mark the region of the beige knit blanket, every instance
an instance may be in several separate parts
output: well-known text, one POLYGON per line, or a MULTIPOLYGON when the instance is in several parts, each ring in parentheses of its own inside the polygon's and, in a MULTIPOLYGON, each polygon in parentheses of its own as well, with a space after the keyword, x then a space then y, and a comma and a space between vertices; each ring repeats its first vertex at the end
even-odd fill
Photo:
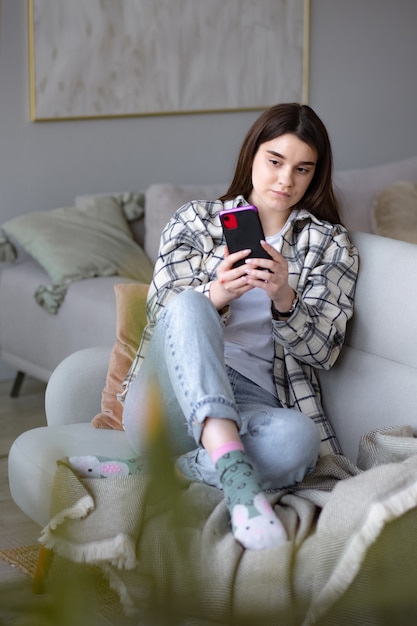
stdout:
POLYGON ((341 455, 322 458, 313 474, 295 488, 268 494, 277 514, 285 526, 290 540, 284 545, 265 551, 244 551, 232 536, 229 516, 220 490, 198 483, 177 485, 170 476, 165 490, 148 477, 139 475, 114 478, 78 479, 64 458, 58 464, 54 489, 51 521, 43 531, 40 541, 60 554, 79 562, 99 564, 120 597, 126 612, 146 616, 157 606, 163 606, 177 624, 206 626, 223 625, 308 626, 312 625, 361 626, 400 623, 407 610, 417 615, 416 587, 417 581, 417 440, 409 426, 380 429, 367 434, 361 442, 357 466, 341 455))

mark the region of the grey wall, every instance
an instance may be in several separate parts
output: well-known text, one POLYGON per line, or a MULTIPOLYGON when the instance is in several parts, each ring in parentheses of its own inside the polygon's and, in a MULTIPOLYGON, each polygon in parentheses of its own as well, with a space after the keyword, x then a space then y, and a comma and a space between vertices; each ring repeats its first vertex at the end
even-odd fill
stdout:
MULTIPOLYGON (((75 193, 142 189, 155 181, 200 182, 222 182, 230 177, 243 135, 259 113, 255 112, 42 123, 30 123, 28 113, 27 11, 27 0, 2 0, 0 44, 0 222, 17 214, 71 203, 75 193)), ((416 76, 417 42, 415 27, 417 23, 417 1, 406 0, 311 0, 310 103, 327 124, 333 142, 336 168, 343 169, 367 166, 417 154, 417 125, 415 121, 417 106, 417 80, 416 76)))
MULTIPOLYGON (((244 134, 259 112, 40 123, 30 122, 28 112, 27 0, 1 0, 0 61, 0 223, 18 214, 71 204, 75 194, 124 190, 143 190, 152 182, 210 183, 227 181, 232 172, 237 152, 244 134)), ((311 0, 310 103, 327 125, 333 144, 336 168, 341 169, 357 168, 417 155, 417 73, 415 65, 417 57, 417 1, 412 0, 311 0)))
POLYGON ((417 2, 412 0, 311 0, 311 9, 310 102, 326 123, 331 135, 335 156, 335 165, 339 168, 354 168, 381 163, 417 154, 417 71, 416 67, 417 53, 417 2))

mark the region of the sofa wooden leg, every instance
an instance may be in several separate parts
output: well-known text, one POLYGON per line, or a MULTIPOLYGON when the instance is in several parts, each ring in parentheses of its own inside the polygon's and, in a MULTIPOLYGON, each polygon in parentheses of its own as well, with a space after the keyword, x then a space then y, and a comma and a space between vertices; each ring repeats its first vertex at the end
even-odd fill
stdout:
POLYGON ((32 586, 33 593, 37 594, 41 594, 45 592, 45 585, 48 575, 50 567, 51 567, 54 555, 54 552, 44 546, 41 546, 32 586))
POLYGON ((25 373, 21 371, 18 371, 14 380, 10 394, 10 397, 14 398, 18 397, 22 385, 25 377, 25 373))

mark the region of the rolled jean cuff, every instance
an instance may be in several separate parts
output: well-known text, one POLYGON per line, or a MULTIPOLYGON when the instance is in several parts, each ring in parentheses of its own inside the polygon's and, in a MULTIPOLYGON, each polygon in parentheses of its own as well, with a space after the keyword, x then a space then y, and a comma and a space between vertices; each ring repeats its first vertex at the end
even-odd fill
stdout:
POLYGON ((201 437, 204 421, 209 417, 211 418, 226 419, 233 421, 239 430, 241 426, 241 420, 235 403, 225 398, 205 396, 194 406, 190 418, 190 422, 192 426, 192 434, 197 444, 200 444, 201 437))

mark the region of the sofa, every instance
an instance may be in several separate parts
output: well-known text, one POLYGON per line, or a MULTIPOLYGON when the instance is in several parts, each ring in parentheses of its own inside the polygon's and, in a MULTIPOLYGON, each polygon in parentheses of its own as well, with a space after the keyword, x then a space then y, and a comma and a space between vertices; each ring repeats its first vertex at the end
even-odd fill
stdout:
MULTIPOLYGON (((204 519, 204 529, 187 529, 187 545, 193 546, 192 536, 211 555, 222 554, 203 577, 211 599, 203 611, 219 610, 220 601, 213 603, 211 593, 220 594, 224 613, 230 609, 230 598, 218 591, 229 583, 233 589, 235 610, 277 610, 277 603, 288 604, 275 590, 285 588, 284 581, 290 580, 302 607, 303 616, 288 622, 301 624, 344 623, 361 625, 380 623, 369 606, 368 585, 376 576, 372 566, 372 545, 379 545, 377 570, 383 568, 384 582, 378 577, 378 584, 388 594, 393 578, 405 587, 410 579, 410 566, 405 573, 391 566, 392 552, 380 541, 384 531, 399 527, 395 548, 402 564, 416 561, 413 532, 417 499, 414 476, 417 471, 417 420, 415 394, 417 379, 417 344, 412 339, 417 333, 416 296, 410 287, 417 272, 417 247, 412 243, 363 231, 373 229, 372 211, 376 197, 389 183, 416 178, 417 158, 395 166, 390 176, 384 168, 336 174, 338 193, 344 196, 345 223, 356 223, 362 231, 352 231, 352 239, 360 254, 360 269, 353 317, 349 323, 345 345, 334 367, 319 373, 324 407, 340 442, 344 454, 332 460, 332 473, 320 464, 311 493, 316 513, 308 512, 310 526, 292 521, 291 506, 306 507, 306 494, 281 493, 285 524, 294 525, 294 542, 289 542, 280 554, 247 551, 242 556, 231 535, 220 493, 209 486, 191 485, 181 498, 200 494, 198 524, 204 519), (346 615, 346 606, 333 622, 319 621, 334 601, 358 588, 358 615, 346 615), (340 558, 326 581, 333 548, 340 558), (290 563, 284 575, 276 563, 290 563), (377 451, 375 460, 367 460, 369 450, 377 451), (391 500, 404 493, 400 506, 391 500), (263 584, 253 586, 253 572, 263 584), (334 487, 336 478, 351 478, 334 487), (362 549, 363 561, 351 550, 362 549), (320 524, 327 526, 320 541, 320 524), (391 485, 392 472, 399 472, 391 485), (297 557, 291 552, 296 544, 297 557), (383 490, 390 484, 388 496, 383 490)), ((116 312, 109 313, 107 335, 104 330, 96 346, 87 345, 63 358, 48 376, 45 399, 47 425, 19 435, 9 452, 9 485, 14 502, 42 529, 42 542, 74 560, 100 562, 96 548, 100 542, 93 519, 94 559, 84 545, 68 548, 68 537, 53 537, 65 517, 74 518, 78 533, 96 505, 77 513, 68 508, 56 516, 56 493, 60 500, 67 489, 57 485, 57 470, 68 469, 64 461, 75 456, 128 460, 136 456, 122 430, 93 427, 92 418, 100 412, 115 338, 116 312)), ((135 586, 144 579, 144 555, 148 554, 147 568, 165 562, 164 571, 174 572, 168 582, 170 591, 181 597, 189 589, 171 563, 154 555, 179 548, 177 540, 168 548, 169 534, 162 520, 157 523, 161 533, 155 540, 148 528, 137 530, 128 557, 120 557, 120 525, 112 546, 117 545, 117 555, 106 556, 105 571, 118 563, 110 578, 124 599, 129 598, 128 582, 124 582, 121 570, 137 558, 135 586)), ((168 184, 151 186, 146 193, 145 248, 154 259, 160 230, 170 213, 188 197, 218 195, 222 187, 196 188, 168 184)), ((92 478, 82 484, 88 499, 114 485, 122 507, 127 484, 92 478)), ((130 486, 132 495, 147 492, 140 482, 130 486)), ((396 623, 400 617, 394 610, 383 623, 396 623)), ((106 289, 125 281, 112 277, 106 289)), ((92 278, 91 285, 104 284, 104 278, 92 278)), ((87 288, 84 280, 68 290, 87 288)), ((110 518, 118 519, 116 503, 110 518)), ((236 623, 247 623, 238 614, 236 623)), ((412 616, 417 607, 413 599, 412 616)), ((153 520, 153 507, 148 517, 153 520)))
POLYGON ((408 584, 415 584, 417 501, 415 478, 417 471, 417 417, 415 391, 417 384, 417 330, 417 296, 410 287, 417 273, 417 247, 410 243, 365 233, 351 234, 361 256, 354 317, 350 320, 345 344, 334 368, 319 373, 325 408, 345 454, 334 461, 335 471, 320 467, 314 480, 322 482, 319 490, 314 482, 309 501, 306 492, 280 494, 284 523, 294 526, 294 539, 278 552, 247 551, 242 555, 228 527, 226 510, 220 493, 212 487, 193 484, 181 496, 195 512, 193 520, 204 528, 186 528, 186 543, 171 537, 165 511, 155 518, 155 502, 151 503, 148 527, 143 530, 137 528, 144 485, 124 482, 136 476, 109 479, 89 478, 82 484, 84 508, 64 500, 69 486, 57 482, 57 468, 68 470, 64 461, 74 457, 102 457, 106 459, 132 459, 135 455, 121 430, 95 429, 90 421, 100 408, 112 345, 83 349, 66 357, 53 372, 47 385, 45 402, 47 425, 21 434, 12 445, 9 455, 9 481, 12 497, 21 510, 43 528, 42 542, 65 557, 101 565, 130 611, 149 572, 149 580, 160 580, 162 587, 155 589, 161 604, 181 599, 187 607, 198 596, 200 605, 192 610, 203 611, 204 624, 226 624, 232 596, 237 623, 261 623, 271 626, 281 610, 301 612, 282 624, 347 624, 360 626, 396 623, 416 614, 415 587, 411 590, 411 606, 406 605, 408 584), (181 557, 180 546, 190 546, 194 568, 196 552, 201 556, 197 564, 210 564, 209 573, 204 569, 194 582, 204 580, 204 591, 194 589, 175 559, 181 557), (130 549, 120 540, 132 502, 137 504, 130 549), (117 526, 102 536, 103 509, 100 519, 100 492, 111 488, 115 491, 102 497, 113 505, 105 507, 104 520, 117 526), (376 588, 389 606, 383 606, 386 621, 379 621, 381 607, 374 607, 376 588), (294 522, 295 512, 309 506, 322 514, 307 512, 308 521, 294 522), (378 448, 376 462, 363 464, 363 450, 378 448), (90 553, 83 535, 83 524, 87 524, 89 541, 93 535, 94 552, 90 553), (66 512, 57 514, 56 504, 50 509, 53 492, 66 512), (401 589, 401 610, 392 598, 401 589), (322 621, 323 615, 338 609, 330 621, 322 621), (58 531, 66 516, 70 528, 58 531), (348 478, 334 487, 334 476, 348 478), (104 564, 98 555, 103 542, 104 564), (74 548, 73 536, 82 536, 74 548), (292 593, 284 594, 290 584, 292 593), (212 611, 218 612, 209 620, 212 611))
MULTIPOLYGON (((411 339, 417 334, 417 302, 414 292, 408 288, 417 274, 417 247, 413 244, 365 233, 353 233, 353 240, 359 249, 360 267, 354 315, 349 324, 346 342, 338 361, 331 370, 320 372, 325 409, 340 441, 344 454, 355 462, 362 433, 378 426, 407 423, 417 430, 417 415, 415 393, 417 382, 417 343, 411 339)), ((12 497, 21 509, 42 527, 47 523, 50 513, 50 497, 57 459, 67 455, 93 455, 131 458, 135 455, 127 442, 123 431, 95 428, 91 424, 92 418, 99 413, 113 342, 111 337, 107 345, 85 348, 75 352, 63 360, 53 372, 47 385, 45 400, 47 426, 25 432, 14 442, 9 455, 9 472, 12 497)))
MULTIPOLYGON (((117 283, 128 282, 133 279, 120 275, 94 276, 71 283, 57 314, 52 314, 40 306, 34 299, 34 294, 39 285, 45 285, 51 280, 44 268, 23 250, 16 263, 5 264, 0 276, 0 347, 2 361, 17 372, 16 381, 11 394, 17 396, 24 373, 47 382, 53 371, 64 358, 81 349, 96 346, 109 346, 114 339, 116 318, 114 288, 117 283), (101 322, 96 323, 97 314, 101 322)), ((377 232, 373 212, 376 199, 383 191, 399 181, 417 181, 417 157, 368 168, 335 172, 334 180, 336 192, 342 205, 344 222, 349 229, 360 232, 377 232)), ((153 264, 157 255, 160 233, 174 210, 188 200, 218 197, 226 188, 226 184, 202 185, 153 184, 145 192, 145 216, 128 223, 134 239, 153 264)), ((77 207, 87 205, 92 196, 79 196, 74 200, 77 207)), ((410 231, 406 226, 398 236, 407 238, 410 231)))

